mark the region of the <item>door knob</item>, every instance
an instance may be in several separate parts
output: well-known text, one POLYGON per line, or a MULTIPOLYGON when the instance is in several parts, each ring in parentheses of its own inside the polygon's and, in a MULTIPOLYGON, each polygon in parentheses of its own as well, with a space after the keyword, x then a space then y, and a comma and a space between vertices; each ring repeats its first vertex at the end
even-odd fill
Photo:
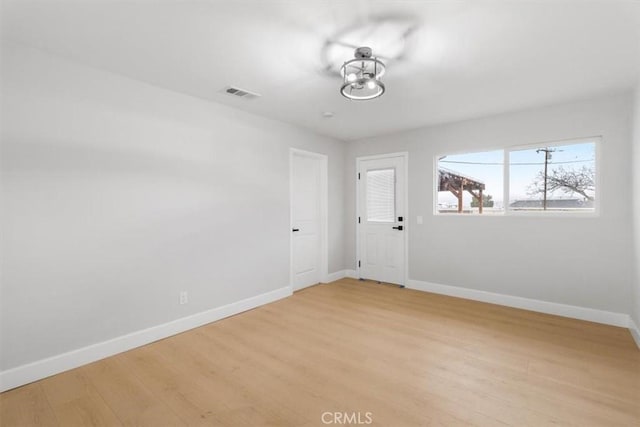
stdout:
POLYGON ((403 227, 401 224, 400 226, 394 227, 391 228, 396 229, 400 231, 404 230, 403 229, 403 227))
POLYGON ((301 231, 297 228, 293 228, 292 231, 292 232, 296 232, 301 231))

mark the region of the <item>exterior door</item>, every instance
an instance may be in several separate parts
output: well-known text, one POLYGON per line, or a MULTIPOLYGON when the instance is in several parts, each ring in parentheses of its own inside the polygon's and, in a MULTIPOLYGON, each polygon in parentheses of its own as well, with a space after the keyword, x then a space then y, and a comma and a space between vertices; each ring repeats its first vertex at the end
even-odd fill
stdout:
POLYGON ((297 290, 321 282, 322 278, 323 248, 323 167, 326 167, 326 157, 312 153, 296 150, 291 152, 291 213, 292 283, 293 289, 297 290))
POLYGON ((407 225, 405 206, 405 180, 406 154, 399 154, 386 157, 364 158, 358 159, 358 233, 359 277, 389 283, 405 285, 405 256, 407 225))

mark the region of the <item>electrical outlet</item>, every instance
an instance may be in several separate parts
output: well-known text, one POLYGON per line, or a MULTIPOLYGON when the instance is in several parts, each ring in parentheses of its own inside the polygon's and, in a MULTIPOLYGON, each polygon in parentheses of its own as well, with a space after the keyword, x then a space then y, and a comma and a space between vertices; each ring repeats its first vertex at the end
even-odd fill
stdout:
POLYGON ((188 295, 187 291, 181 291, 179 295, 179 302, 181 305, 189 303, 188 302, 188 295))

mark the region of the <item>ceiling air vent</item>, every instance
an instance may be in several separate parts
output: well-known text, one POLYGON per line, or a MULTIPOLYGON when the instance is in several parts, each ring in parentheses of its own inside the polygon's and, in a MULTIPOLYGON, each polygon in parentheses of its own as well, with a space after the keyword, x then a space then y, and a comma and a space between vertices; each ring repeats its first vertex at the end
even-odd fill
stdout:
POLYGON ((248 100, 257 98, 261 96, 259 94, 242 89, 236 87, 232 87, 230 86, 223 89, 223 92, 227 94, 231 95, 248 100))

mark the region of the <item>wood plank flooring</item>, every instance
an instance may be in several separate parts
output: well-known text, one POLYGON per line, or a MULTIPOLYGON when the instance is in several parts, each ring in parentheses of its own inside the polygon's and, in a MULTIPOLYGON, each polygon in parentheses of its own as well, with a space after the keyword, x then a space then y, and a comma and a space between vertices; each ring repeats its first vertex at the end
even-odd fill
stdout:
MULTIPOLYGON (((161 426, 324 426, 323 413, 336 413, 345 420, 383 426, 533 426, 556 425, 595 426, 640 426, 640 352, 626 329, 591 323, 366 282, 346 279, 331 284, 313 286, 288 298, 98 362, 0 394, 0 425, 5 426, 116 426, 120 425, 161 426)), ((334 414, 325 414, 324 419, 337 425, 334 414)))

